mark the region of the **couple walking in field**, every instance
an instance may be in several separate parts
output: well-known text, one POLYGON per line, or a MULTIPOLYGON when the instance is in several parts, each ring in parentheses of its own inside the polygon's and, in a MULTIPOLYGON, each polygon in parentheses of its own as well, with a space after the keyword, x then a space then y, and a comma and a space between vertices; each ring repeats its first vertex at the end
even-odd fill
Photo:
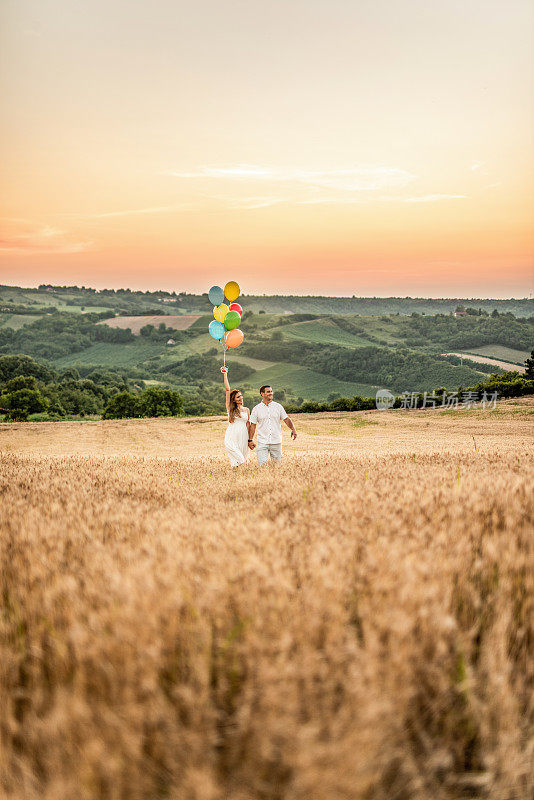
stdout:
POLYGON ((282 442, 281 423, 282 421, 291 429, 291 439, 296 439, 297 435, 294 425, 281 404, 273 400, 273 389, 268 383, 260 388, 261 401, 251 411, 243 405, 243 395, 239 389, 231 390, 228 378, 228 367, 221 367, 226 393, 226 406, 228 414, 228 425, 225 435, 225 445, 232 467, 237 467, 246 462, 248 457, 248 450, 256 449, 257 465, 262 466, 271 459, 276 462, 282 461, 282 442), (257 446, 253 440, 257 428, 257 446))

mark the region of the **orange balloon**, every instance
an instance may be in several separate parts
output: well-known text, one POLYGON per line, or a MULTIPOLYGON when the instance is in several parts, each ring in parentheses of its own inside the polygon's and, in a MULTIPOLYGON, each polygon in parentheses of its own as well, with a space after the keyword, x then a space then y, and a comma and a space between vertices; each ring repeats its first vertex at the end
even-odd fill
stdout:
POLYGON ((233 349, 239 346, 243 342, 244 336, 243 332, 240 329, 236 328, 229 331, 226 336, 225 342, 228 349, 233 349))

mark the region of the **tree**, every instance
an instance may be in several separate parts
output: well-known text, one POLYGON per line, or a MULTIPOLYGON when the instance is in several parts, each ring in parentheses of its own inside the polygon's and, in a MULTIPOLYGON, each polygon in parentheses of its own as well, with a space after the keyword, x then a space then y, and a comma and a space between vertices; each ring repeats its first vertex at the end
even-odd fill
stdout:
POLYGON ((140 335, 143 337, 148 338, 152 338, 154 333, 155 333, 155 327, 151 324, 147 324, 140 329, 140 335))
POLYGON ((116 394, 109 399, 102 415, 102 419, 112 419, 131 418, 142 417, 141 405, 138 397, 127 391, 123 391, 116 394))
POLYGON ((57 372, 50 368, 39 363, 29 356, 25 355, 5 355, 0 357, 0 381, 7 381, 12 378, 21 375, 27 376, 32 375, 38 379, 47 383, 53 380, 57 377, 57 372))
POLYGON ((73 367, 69 367, 62 372, 60 378, 60 382, 71 381, 80 381, 80 374, 77 369, 73 367))
POLYGON ((526 371, 524 376, 529 379, 534 379, 534 348, 531 352, 530 358, 527 358, 525 362, 526 371))
POLYGON ((26 421, 30 413, 37 413, 46 409, 46 402, 39 391, 34 389, 23 388, 0 395, 0 407, 7 410, 6 415, 7 419, 13 421, 26 421))
POLYGON ((177 416, 183 414, 183 404, 181 396, 178 392, 160 387, 150 387, 141 394, 140 401, 142 412, 142 416, 148 417, 169 416, 177 416))
POLYGON ((38 390, 37 380, 34 375, 27 376, 19 375, 7 381, 7 382, 4 388, 4 392, 9 393, 23 389, 38 390))
POLYGON ((183 414, 183 404, 182 397, 178 392, 160 387, 151 387, 138 395, 126 391, 115 394, 108 401, 103 413, 103 419, 112 419, 146 417, 177 416, 183 414))

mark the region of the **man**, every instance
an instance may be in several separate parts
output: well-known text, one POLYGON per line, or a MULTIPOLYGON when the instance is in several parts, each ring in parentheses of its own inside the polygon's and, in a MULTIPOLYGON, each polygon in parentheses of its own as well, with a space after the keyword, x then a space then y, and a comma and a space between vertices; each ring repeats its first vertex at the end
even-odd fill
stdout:
POLYGON ((281 420, 291 429, 291 438, 295 440, 297 435, 294 425, 282 405, 273 400, 273 388, 269 385, 263 385, 260 389, 260 394, 262 398, 262 402, 255 406, 251 412, 248 445, 250 449, 254 449, 253 437, 257 427, 258 431, 257 452, 257 462, 258 466, 264 465, 269 461, 269 457, 278 462, 282 459, 282 445, 281 420))

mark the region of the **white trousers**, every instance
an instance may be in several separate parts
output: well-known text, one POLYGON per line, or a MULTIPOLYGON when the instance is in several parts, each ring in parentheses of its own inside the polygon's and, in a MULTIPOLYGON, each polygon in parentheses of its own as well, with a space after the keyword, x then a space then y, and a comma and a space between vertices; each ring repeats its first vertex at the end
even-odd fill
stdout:
POLYGON ((270 457, 275 461, 281 461, 282 457, 282 443, 277 444, 258 444, 256 452, 258 466, 262 466, 268 462, 270 457))

